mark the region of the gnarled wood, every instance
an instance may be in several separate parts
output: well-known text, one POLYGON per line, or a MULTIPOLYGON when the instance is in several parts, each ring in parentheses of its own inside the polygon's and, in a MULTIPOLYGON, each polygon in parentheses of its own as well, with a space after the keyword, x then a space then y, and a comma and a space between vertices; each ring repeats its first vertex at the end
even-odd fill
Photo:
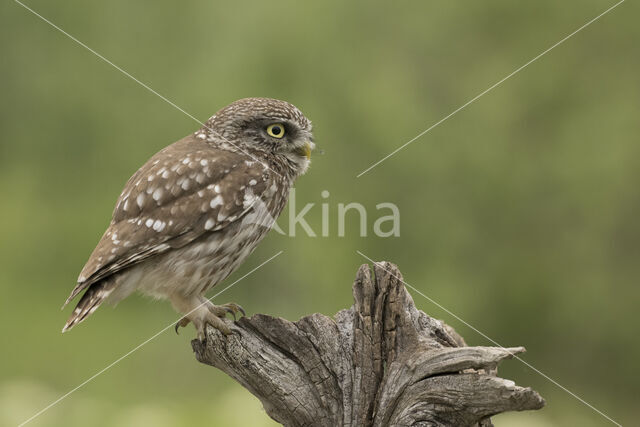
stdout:
POLYGON ((260 314, 241 319, 230 327, 234 333, 227 337, 209 327, 205 344, 195 339, 192 344, 197 360, 216 367, 227 373, 260 399, 270 417, 286 426, 444 426, 491 425, 488 417, 505 411, 539 409, 545 402, 534 390, 517 386, 511 381, 496 377, 498 363, 524 351, 523 347, 508 348, 490 347, 467 347, 462 339, 452 328, 416 309, 413 300, 403 285, 400 273, 394 265, 384 262, 374 264, 374 278, 368 265, 360 266, 353 286, 354 304, 350 309, 339 311, 333 319, 318 313, 307 316, 295 322, 260 314))

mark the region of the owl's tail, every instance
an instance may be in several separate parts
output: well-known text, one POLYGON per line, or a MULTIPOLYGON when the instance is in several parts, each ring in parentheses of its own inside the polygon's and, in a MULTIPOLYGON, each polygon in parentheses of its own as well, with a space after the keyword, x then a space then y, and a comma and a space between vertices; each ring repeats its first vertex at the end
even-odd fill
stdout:
POLYGON ((81 298, 70 317, 67 321, 62 330, 63 333, 70 329, 77 324, 81 322, 95 311, 113 291, 115 283, 108 280, 100 282, 91 285, 81 298))

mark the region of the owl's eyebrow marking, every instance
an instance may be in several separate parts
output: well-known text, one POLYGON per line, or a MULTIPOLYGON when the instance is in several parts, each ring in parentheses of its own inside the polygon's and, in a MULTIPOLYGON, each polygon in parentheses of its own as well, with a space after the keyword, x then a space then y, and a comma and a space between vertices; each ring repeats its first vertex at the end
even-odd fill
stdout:
POLYGON ((87 45, 29 7, 19 0, 13 0, 18 4, 72 40, 95 55, 102 60, 116 69, 129 78, 173 107, 198 123, 224 141, 228 143, 246 155, 252 158, 260 163, 276 175, 282 177, 282 175, 268 166, 268 165, 229 140, 222 135, 188 112, 132 75, 87 45))
POLYGON ((624 2, 626 0, 621 0, 571 33, 542 52, 515 70, 456 109, 399 147, 358 174, 356 178, 360 177, 391 157, 418 139, 474 102, 478 99, 510 78, 567 40, 624 2))

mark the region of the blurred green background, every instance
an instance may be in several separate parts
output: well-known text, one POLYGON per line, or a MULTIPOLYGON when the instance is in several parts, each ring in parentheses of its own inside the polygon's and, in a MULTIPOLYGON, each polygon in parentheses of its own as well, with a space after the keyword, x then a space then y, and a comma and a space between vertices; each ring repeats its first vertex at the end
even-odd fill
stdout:
MULTIPOLYGON (((351 305, 351 282, 362 259, 356 252, 398 264, 408 282, 504 346, 526 345, 524 359, 622 424, 634 424, 640 415, 637 405, 640 351, 638 312, 640 267, 640 103, 639 6, 632 1, 623 4, 361 178, 357 174, 615 3, 606 1, 470 2, 210 2, 102 2, 29 0, 28 5, 203 121, 234 99, 250 96, 280 97, 297 105, 314 121, 317 144, 325 150, 297 185, 297 206, 315 203, 306 219, 318 233, 321 222, 320 202, 330 203, 330 236, 311 238, 299 228, 294 238, 272 233, 227 284, 282 249, 283 254, 215 300, 240 302, 250 313, 269 313, 293 320, 315 311, 330 314, 351 305), (368 231, 377 217, 376 203, 395 202, 402 213, 400 238, 359 237, 356 216, 351 216, 345 238, 336 237, 337 203, 361 202, 369 210, 368 231)), ((0 88, 2 95, 0 122, 0 335, 0 425, 17 425, 178 318, 168 303, 132 296, 115 309, 103 307, 90 320, 64 336, 59 332, 71 309, 59 311, 80 270, 109 221, 115 199, 129 176, 155 151, 197 129, 199 125, 10 0, 0 5, 0 88)), ((196 334, 190 326, 178 336, 168 330, 33 421, 30 426, 109 426, 274 425, 255 398, 219 371, 195 362, 189 342, 196 334)), ((539 391, 548 403, 542 411, 502 415, 493 419, 497 426, 609 425, 605 419, 516 360, 503 364, 500 374, 539 391)), ((418 308, 453 325, 473 346, 491 344, 422 297, 413 294, 418 308)))

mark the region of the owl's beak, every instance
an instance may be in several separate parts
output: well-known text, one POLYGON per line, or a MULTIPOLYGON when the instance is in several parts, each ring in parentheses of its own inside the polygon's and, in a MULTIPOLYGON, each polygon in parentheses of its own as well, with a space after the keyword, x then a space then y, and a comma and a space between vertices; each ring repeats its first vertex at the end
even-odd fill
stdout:
POLYGON ((299 155, 308 159, 310 159, 311 153, 314 147, 313 143, 309 141, 306 141, 302 146, 298 147, 295 149, 295 153, 299 155))

